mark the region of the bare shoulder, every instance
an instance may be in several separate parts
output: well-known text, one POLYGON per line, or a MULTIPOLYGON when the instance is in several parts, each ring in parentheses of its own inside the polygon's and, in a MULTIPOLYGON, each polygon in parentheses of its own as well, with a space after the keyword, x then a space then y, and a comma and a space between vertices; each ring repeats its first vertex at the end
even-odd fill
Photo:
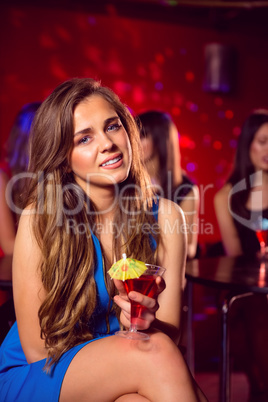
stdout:
POLYGON ((198 199, 200 196, 199 189, 197 185, 195 183, 189 193, 190 194, 194 196, 194 197, 198 199))
POLYGON ((28 235, 32 234, 33 230, 34 219, 35 215, 35 208, 31 205, 30 205, 23 209, 23 210, 20 216, 17 235, 18 239, 21 235, 29 234, 28 235))
POLYGON ((214 199, 214 203, 215 207, 227 204, 228 198, 232 187, 230 183, 226 183, 215 195, 214 199))
POLYGON ((40 258, 40 250, 37 243, 34 233, 33 226, 35 219, 35 211, 32 205, 24 209, 20 217, 16 238, 15 243, 13 263, 14 269, 16 272, 16 266, 21 267, 21 261, 22 257, 25 261, 33 261, 40 258))
POLYGON ((160 198, 159 204, 159 208, 158 221, 161 228, 165 231, 169 228, 171 224, 182 225, 186 224, 185 223, 185 217, 183 212, 180 206, 174 202, 170 200, 164 198, 160 198))

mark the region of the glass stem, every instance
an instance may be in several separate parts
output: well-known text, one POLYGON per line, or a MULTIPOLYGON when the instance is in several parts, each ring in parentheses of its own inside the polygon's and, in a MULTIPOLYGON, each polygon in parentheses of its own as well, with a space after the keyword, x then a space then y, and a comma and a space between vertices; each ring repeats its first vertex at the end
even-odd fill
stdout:
POLYGON ((137 332, 137 330, 136 325, 131 324, 129 328, 129 332, 137 332))

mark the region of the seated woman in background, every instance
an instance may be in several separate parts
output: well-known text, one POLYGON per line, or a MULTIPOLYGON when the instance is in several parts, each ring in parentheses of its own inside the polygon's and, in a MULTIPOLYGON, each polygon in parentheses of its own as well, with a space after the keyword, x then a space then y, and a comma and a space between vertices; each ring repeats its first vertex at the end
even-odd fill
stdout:
MULTIPOLYGON (((16 117, 7 141, 5 153, 0 163, 0 220, 1 224, 0 229, 0 254, 11 255, 13 252, 16 230, 16 215, 13 206, 7 204, 6 193, 7 187, 9 180, 19 174, 27 171, 29 158, 28 147, 28 141, 32 122, 36 112, 41 103, 39 102, 35 102, 24 105, 16 117)), ((23 177, 13 183, 10 196, 13 204, 19 207, 21 194, 24 189, 25 184, 25 180, 23 177)))
MULTIPOLYGON (((21 177, 19 180, 15 180, 13 185, 8 190, 7 186, 11 178, 16 178, 16 176, 27 171, 29 158, 28 153, 28 141, 30 132, 30 128, 35 114, 41 103, 40 102, 28 103, 20 110, 15 119, 6 144, 5 153, 2 157, 0 164, 0 252, 0 256, 13 254, 14 245, 17 226, 18 213, 13 206, 19 207, 21 200, 20 198, 25 186, 25 178, 21 177)), ((14 321, 14 309, 11 290, 0 290, 0 344, 10 328, 10 323, 14 321)))
POLYGON ((30 157, 29 170, 32 174, 19 223, 15 244, 13 262, 13 288, 16 316, 17 320, 6 337, 0 349, 0 392, 2 401, 61 401, 149 401, 190 402, 206 400, 194 382, 177 345, 180 335, 180 318, 185 269, 186 247, 185 234, 179 230, 169 230, 174 221, 179 229, 185 220, 181 209, 171 201, 156 197, 149 185, 150 179, 140 159, 140 143, 139 132, 129 111, 114 93, 93 79, 77 78, 60 84, 42 104, 35 119, 30 140, 30 157), (130 257, 149 263, 155 263, 166 268, 165 278, 156 278, 157 294, 155 299, 133 291, 127 294, 121 280, 111 280, 108 271, 113 263, 122 258, 123 253, 130 257), (150 339, 145 341, 126 339, 114 335, 120 326, 130 328, 130 298, 143 305, 142 320, 139 320, 138 329, 150 333, 150 339))
POLYGON ((160 195, 173 201, 180 205, 185 214, 187 226, 187 257, 192 258, 196 256, 198 239, 199 192, 198 187, 194 184, 182 169, 181 163, 178 131, 170 116, 165 112, 154 110, 150 110, 138 115, 137 120, 141 127, 140 129, 144 160, 147 170, 156 189, 160 195))
MULTIPOLYGON (((260 220, 268 220, 268 110, 255 110, 244 122, 239 140, 232 173, 226 184, 217 193, 214 200, 215 210, 226 254, 230 256, 244 255, 254 259, 259 252, 260 246, 255 232, 256 228, 255 224, 260 220)), ((234 326, 242 325, 239 340, 236 344, 237 348, 236 353, 243 344, 244 339, 244 348, 241 352, 239 359, 244 362, 244 366, 248 373, 251 384, 252 401, 268 400, 268 350, 267 346, 268 332, 268 308, 266 295, 256 295, 249 298, 244 298, 236 302, 236 313, 233 322, 234 326)))

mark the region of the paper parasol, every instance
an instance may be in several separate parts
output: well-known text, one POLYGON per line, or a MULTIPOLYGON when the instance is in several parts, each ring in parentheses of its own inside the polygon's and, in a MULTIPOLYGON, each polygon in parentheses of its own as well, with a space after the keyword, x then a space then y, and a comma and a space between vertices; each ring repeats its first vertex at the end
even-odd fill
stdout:
POLYGON ((111 277, 112 278, 124 281, 124 280, 136 278, 140 277, 146 270, 147 268, 144 262, 136 260, 137 259, 127 258, 125 253, 124 255, 123 253, 123 258, 120 260, 114 263, 108 272, 111 277))

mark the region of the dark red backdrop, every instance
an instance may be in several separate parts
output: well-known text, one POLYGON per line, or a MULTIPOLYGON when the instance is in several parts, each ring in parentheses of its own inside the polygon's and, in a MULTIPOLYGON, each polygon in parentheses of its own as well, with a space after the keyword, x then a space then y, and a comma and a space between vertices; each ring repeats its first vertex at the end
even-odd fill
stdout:
POLYGON ((216 190, 221 186, 230 171, 240 127, 244 119, 253 108, 268 107, 268 81, 267 74, 268 68, 267 35, 248 28, 219 30, 208 26, 181 23, 119 16, 115 6, 108 6, 104 13, 39 6, 11 6, 0 6, 0 20, 1 40, 0 44, 1 60, 0 83, 1 87, 0 102, 0 121, 1 145, 5 141, 17 112, 24 103, 39 100, 43 100, 57 84, 71 77, 78 76, 88 76, 101 79, 102 83, 114 89, 135 114, 149 108, 159 108, 170 112, 178 127, 180 135, 183 166, 199 186, 201 198, 200 221, 200 243, 209 243, 220 239, 214 213, 212 200, 216 190), (211 41, 234 46, 238 57, 235 92, 223 95, 203 92, 202 87, 205 68, 204 63, 204 46, 211 41))

